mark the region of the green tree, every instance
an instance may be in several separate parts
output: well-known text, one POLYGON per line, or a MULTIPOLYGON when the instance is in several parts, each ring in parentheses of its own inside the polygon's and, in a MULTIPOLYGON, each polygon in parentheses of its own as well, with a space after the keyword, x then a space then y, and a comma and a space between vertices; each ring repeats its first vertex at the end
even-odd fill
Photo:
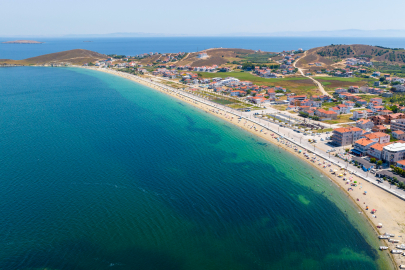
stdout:
POLYGON ((376 159, 374 158, 370 158, 370 162, 372 163, 376 163, 376 159))
POLYGON ((378 160, 376 164, 378 165, 376 166, 381 166, 383 164, 382 160, 378 160))

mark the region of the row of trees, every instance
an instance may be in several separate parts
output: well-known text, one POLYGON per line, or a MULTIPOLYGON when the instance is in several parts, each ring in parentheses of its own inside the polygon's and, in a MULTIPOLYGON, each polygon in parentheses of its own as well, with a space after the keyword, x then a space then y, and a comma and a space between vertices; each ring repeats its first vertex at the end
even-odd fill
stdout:
MULTIPOLYGON (((391 183, 394 184, 403 189, 405 189, 405 185, 404 183, 399 181, 396 177, 394 177, 390 180, 387 180, 391 183)), ((402 169, 398 167, 391 165, 391 169, 397 174, 403 177, 405 177, 405 170, 402 169)))
POLYGON ((317 116, 313 116, 309 115, 309 114, 308 112, 300 111, 299 112, 300 116, 304 117, 305 118, 309 118, 313 120, 319 121, 321 119, 317 116))

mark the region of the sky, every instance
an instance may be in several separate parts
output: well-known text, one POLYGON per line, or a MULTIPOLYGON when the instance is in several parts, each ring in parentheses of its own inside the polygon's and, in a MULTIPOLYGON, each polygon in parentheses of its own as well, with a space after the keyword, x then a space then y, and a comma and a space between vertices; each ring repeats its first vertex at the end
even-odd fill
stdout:
POLYGON ((398 11, 405 6, 404 0, 341 0, 337 1, 325 0, 291 0, 287 1, 261 0, 252 1, 240 0, 212 0, 198 1, 180 0, 172 1, 162 0, 144 1, 122 0, 0 0, 0 7, 1 12, 0 21, 0 36, 34 35, 43 36, 57 36, 75 34, 102 34, 122 32, 129 32, 158 33, 169 35, 192 35, 196 36, 217 35, 228 35, 236 33, 267 33, 289 31, 327 31, 347 29, 376 30, 381 29, 405 29, 405 17, 398 11))

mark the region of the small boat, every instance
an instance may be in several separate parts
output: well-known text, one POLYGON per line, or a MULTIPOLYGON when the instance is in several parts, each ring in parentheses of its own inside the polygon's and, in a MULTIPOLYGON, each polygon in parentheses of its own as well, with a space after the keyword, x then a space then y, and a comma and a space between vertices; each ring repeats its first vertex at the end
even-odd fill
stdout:
POLYGON ((405 265, 399 265, 399 269, 405 269, 405 265))
POLYGON ((395 237, 395 234, 385 233, 384 234, 384 235, 392 237, 395 237))
POLYGON ((380 246, 379 249, 382 250, 386 250, 389 248, 386 246, 380 246))
POLYGON ((405 250, 405 244, 400 244, 402 245, 396 245, 396 248, 399 249, 405 250))
POLYGON ((389 239, 390 236, 386 235, 381 235, 377 237, 380 239, 389 239))
POLYGON ((391 250, 391 253, 394 254, 401 254, 402 252, 402 250, 391 250))
POLYGON ((399 240, 393 239, 389 239, 389 242, 395 243, 399 243, 399 240))

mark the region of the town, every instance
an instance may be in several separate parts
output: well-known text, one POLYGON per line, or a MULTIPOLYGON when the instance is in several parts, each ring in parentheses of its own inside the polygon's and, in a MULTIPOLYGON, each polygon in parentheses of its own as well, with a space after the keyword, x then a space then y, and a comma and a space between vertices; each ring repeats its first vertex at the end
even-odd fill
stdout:
MULTIPOLYGON (((183 52, 166 54, 152 53, 133 56, 110 55, 107 59, 84 65, 102 68, 111 68, 128 73, 160 79, 161 82, 244 112, 257 111, 253 116, 275 121, 299 133, 315 145, 320 143, 316 140, 305 136, 325 133, 330 134, 321 138, 325 147, 317 146, 327 152, 332 152, 334 147, 344 149, 344 155, 334 154, 366 171, 370 171, 404 189, 405 179, 405 117, 405 97, 401 93, 405 92, 404 78, 377 71, 368 57, 352 57, 342 58, 339 66, 333 69, 323 68, 324 63, 318 62, 307 63, 307 69, 299 68, 295 65, 306 53, 303 49, 299 50, 268 54, 255 50, 254 55, 264 54, 271 57, 261 64, 249 62, 228 61, 224 64, 216 64, 197 66, 193 63, 181 64, 192 54, 183 52), (323 84, 321 78, 344 80, 351 78, 367 79, 367 84, 330 88, 317 95, 302 93, 296 94, 294 89, 277 85, 277 81, 272 81, 271 86, 264 80, 279 80, 281 85, 284 80, 301 78, 311 78, 323 84), (153 57, 153 62, 144 62, 148 59, 153 57), (247 75, 252 80, 243 80, 247 75)), ((211 50, 193 53, 196 61, 206 61, 210 58, 211 50)))

